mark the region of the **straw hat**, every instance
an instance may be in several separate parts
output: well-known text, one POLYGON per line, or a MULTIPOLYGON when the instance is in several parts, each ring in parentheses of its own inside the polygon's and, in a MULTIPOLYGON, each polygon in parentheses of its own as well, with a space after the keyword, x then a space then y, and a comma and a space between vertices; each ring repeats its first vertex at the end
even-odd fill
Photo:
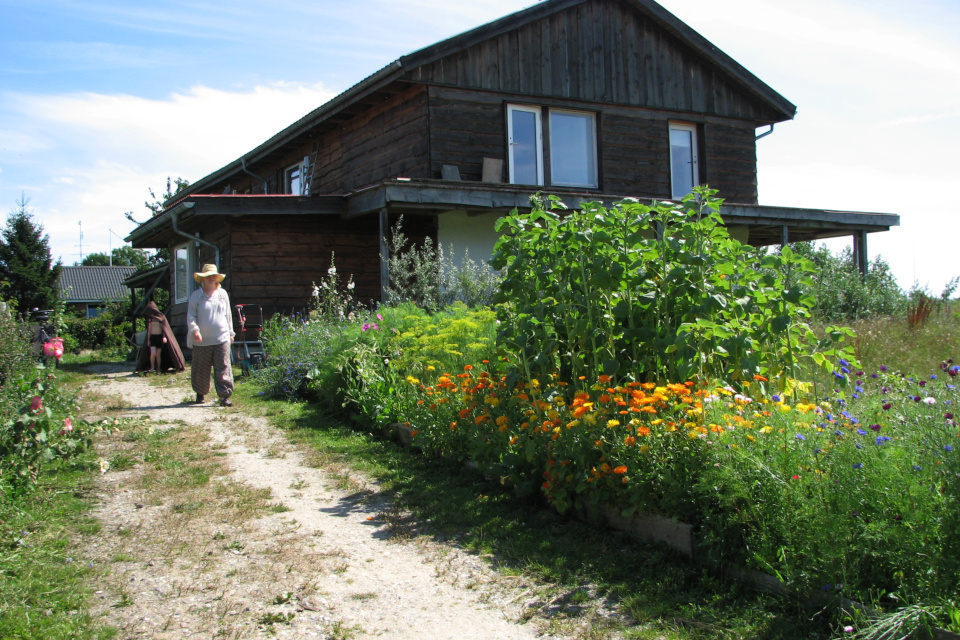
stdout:
POLYGON ((225 279, 225 274, 218 273, 216 265, 212 264, 205 264, 200 272, 194 273, 194 280, 199 283, 205 278, 212 275, 217 275, 217 282, 221 282, 225 279))

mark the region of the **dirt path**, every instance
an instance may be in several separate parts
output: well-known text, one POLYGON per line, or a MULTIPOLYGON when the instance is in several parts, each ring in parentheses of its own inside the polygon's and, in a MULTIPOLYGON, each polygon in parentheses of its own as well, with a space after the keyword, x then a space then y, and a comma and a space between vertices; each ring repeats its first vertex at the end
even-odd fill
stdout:
POLYGON ((304 455, 261 419, 244 415, 242 406, 231 409, 185 403, 192 397, 185 375, 142 379, 126 367, 102 368, 87 386, 89 418, 120 417, 116 432, 101 439, 100 452, 114 466, 99 477, 96 516, 103 529, 90 538, 88 552, 101 571, 95 617, 120 629, 119 638, 278 638, 503 639, 551 638, 530 622, 531 588, 518 578, 497 575, 476 558, 450 546, 396 537, 388 524, 390 507, 369 482, 358 490, 342 490, 324 469, 307 466, 304 455))

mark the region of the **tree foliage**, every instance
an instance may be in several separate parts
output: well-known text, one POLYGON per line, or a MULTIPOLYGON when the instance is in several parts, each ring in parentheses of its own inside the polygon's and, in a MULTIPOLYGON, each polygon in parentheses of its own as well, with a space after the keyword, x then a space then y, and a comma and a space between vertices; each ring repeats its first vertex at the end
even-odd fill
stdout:
POLYGON ((17 208, 10 213, 0 241, 0 278, 5 284, 4 297, 15 300, 20 311, 27 311, 34 308, 52 309, 58 297, 58 281, 62 268, 60 262, 53 263, 49 245, 49 236, 44 234, 42 225, 34 221, 32 213, 28 208, 29 199, 22 197, 17 203, 17 208))
POLYGON ((813 314, 819 319, 827 321, 852 320, 878 316, 899 316, 905 312, 907 297, 898 285, 888 264, 878 254, 868 266, 868 271, 864 278, 859 272, 851 248, 846 246, 838 255, 834 255, 826 246, 807 242, 800 242, 789 245, 795 252, 811 260, 818 267, 814 279, 817 302, 813 314))
POLYGON ((110 255, 103 252, 93 253, 87 255, 80 264, 80 266, 110 266, 112 256, 112 266, 132 266, 139 270, 145 269, 151 266, 151 256, 147 251, 126 246, 113 249, 110 255))

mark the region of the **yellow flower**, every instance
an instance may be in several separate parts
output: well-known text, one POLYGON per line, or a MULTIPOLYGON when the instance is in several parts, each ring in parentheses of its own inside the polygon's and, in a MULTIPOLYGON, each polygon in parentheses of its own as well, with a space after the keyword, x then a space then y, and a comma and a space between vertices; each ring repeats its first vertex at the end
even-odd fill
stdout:
POLYGON ((554 397, 554 403, 559 406, 564 406, 566 403, 564 398, 558 395, 554 397))
POLYGON ((435 371, 435 367, 431 365, 428 365, 426 369, 429 372, 435 371))
POLYGON ((759 431, 764 434, 768 434, 772 432, 773 428, 769 426, 764 426, 766 427, 762 427, 759 431))
POLYGON ((577 420, 573 420, 566 424, 566 428, 570 429, 579 425, 581 421, 577 420))
POLYGON ((591 426, 595 426, 597 421, 596 414, 592 413, 588 413, 583 417, 586 423, 591 426))
POLYGON ((610 419, 612 420, 608 420, 607 425, 608 428, 612 428, 616 427, 620 425, 620 423, 618 420, 610 419))
POLYGON ((416 385, 420 384, 420 380, 411 375, 406 377, 406 381, 412 385, 416 385))

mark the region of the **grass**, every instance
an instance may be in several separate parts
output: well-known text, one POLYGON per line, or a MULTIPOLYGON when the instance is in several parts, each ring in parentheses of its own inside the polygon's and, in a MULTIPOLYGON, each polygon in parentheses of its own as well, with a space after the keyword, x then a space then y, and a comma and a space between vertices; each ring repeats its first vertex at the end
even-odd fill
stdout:
POLYGON ((100 527, 89 515, 91 503, 88 497, 94 466, 89 458, 60 469, 49 470, 42 475, 40 485, 34 494, 15 501, 0 496, 0 638, 15 638, 24 640, 68 638, 80 640, 113 638, 114 630, 95 625, 86 612, 86 603, 92 596, 88 583, 91 574, 99 569, 78 553, 74 541, 85 535, 95 534, 100 527))
POLYGON ((553 513, 538 500, 518 498, 495 483, 450 461, 431 459, 370 433, 363 433, 326 414, 316 404, 258 401, 253 385, 239 385, 237 394, 244 406, 268 416, 293 439, 312 448, 315 464, 340 477, 364 476, 376 479, 395 507, 382 516, 395 536, 450 541, 484 558, 503 573, 519 577, 532 585, 530 598, 536 601, 530 613, 546 615, 557 632, 588 624, 597 639, 619 634, 634 639, 764 638, 782 640, 829 638, 828 616, 798 611, 795 604, 723 579, 687 562, 668 548, 643 544, 553 513), (594 618, 596 609, 614 607, 622 617, 594 618))

